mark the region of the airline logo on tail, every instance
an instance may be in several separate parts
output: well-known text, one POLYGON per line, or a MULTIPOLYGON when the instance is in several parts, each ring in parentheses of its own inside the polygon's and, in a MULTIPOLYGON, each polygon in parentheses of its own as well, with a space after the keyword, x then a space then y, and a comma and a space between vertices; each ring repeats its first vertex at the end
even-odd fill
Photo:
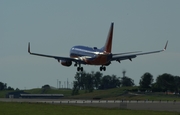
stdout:
POLYGON ((112 23, 109 31, 105 45, 103 48, 104 51, 108 53, 111 53, 112 45, 113 33, 114 23, 112 23))

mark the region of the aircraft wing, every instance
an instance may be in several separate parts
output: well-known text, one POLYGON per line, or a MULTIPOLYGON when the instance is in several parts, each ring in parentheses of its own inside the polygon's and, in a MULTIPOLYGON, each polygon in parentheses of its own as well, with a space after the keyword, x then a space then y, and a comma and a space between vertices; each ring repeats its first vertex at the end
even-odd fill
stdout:
POLYGON ((115 60, 119 62, 122 60, 124 60, 128 59, 132 61, 132 60, 130 59, 135 58, 139 55, 143 55, 155 53, 158 53, 166 50, 168 42, 167 40, 165 47, 163 48, 165 49, 155 51, 140 53, 132 52, 131 54, 127 53, 128 54, 125 53, 121 55, 116 54, 114 55, 113 53, 112 58, 111 62, 112 61, 114 61, 115 60))
POLYGON ((77 58, 65 57, 55 56, 42 54, 36 53, 32 53, 30 50, 30 42, 28 45, 28 52, 32 55, 40 56, 44 57, 53 58, 59 61, 62 60, 71 61, 81 63, 83 64, 84 62, 77 58))

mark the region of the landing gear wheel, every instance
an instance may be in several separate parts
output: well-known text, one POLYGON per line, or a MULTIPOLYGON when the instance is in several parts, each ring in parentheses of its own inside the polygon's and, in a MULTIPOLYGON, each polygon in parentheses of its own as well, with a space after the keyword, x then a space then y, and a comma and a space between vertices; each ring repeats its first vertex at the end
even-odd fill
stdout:
POLYGON ((77 71, 80 71, 80 67, 77 67, 77 71))
POLYGON ((81 71, 83 71, 83 67, 81 67, 81 71))
POLYGON ((103 67, 103 70, 106 71, 106 67, 103 67))
POLYGON ((105 66, 101 66, 100 69, 101 72, 103 70, 106 71, 106 67, 105 66))
POLYGON ((102 67, 100 67, 100 71, 102 71, 102 67))
POLYGON ((77 67, 77 71, 83 71, 83 67, 77 67))

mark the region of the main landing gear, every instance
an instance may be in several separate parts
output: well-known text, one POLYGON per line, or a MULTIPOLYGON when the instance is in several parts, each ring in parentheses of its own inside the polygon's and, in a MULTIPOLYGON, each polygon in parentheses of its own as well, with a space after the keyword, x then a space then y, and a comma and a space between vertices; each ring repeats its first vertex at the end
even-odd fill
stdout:
MULTIPOLYGON (((81 64, 79 64, 75 63, 74 66, 78 68, 77 69, 77 71, 83 71, 83 67, 81 67, 81 64), (77 66, 78 66, 79 67, 77 67, 77 66)), ((103 64, 100 68, 100 71, 106 71, 106 68, 103 64)))
POLYGON ((104 70, 105 71, 106 71, 106 67, 102 65, 100 68, 100 71, 104 70))
POLYGON ((77 71, 83 71, 83 67, 77 67, 77 71))
MULTIPOLYGON (((83 71, 83 66, 82 68, 80 63, 79 66, 80 67, 77 67, 77 71, 83 71)), ((77 63, 75 63, 74 66, 77 66, 77 65, 77 63)))

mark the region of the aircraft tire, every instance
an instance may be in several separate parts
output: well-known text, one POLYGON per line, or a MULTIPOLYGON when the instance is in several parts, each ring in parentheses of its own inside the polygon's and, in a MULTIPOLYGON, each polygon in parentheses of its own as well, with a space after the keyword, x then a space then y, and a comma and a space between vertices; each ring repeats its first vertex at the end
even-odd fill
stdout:
POLYGON ((83 71, 83 67, 79 68, 82 70, 80 71, 83 71))
POLYGON ((102 69, 104 68, 100 67, 100 71, 102 71, 102 69))
POLYGON ((106 67, 103 67, 103 70, 106 71, 106 67))
POLYGON ((77 71, 81 70, 80 69, 80 67, 77 67, 77 71))

